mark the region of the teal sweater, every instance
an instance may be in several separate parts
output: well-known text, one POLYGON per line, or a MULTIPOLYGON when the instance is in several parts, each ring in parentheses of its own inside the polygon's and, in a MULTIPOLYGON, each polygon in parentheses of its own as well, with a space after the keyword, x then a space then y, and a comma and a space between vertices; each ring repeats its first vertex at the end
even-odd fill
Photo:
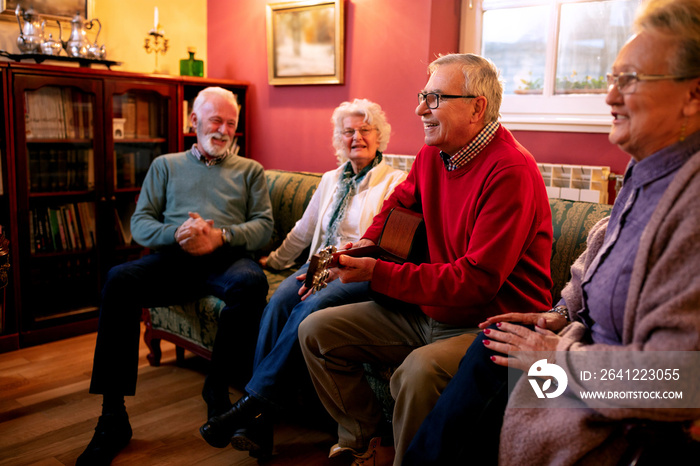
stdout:
POLYGON ((197 212, 205 219, 213 219, 215 228, 228 227, 233 235, 230 245, 244 247, 251 252, 267 244, 271 236, 273 227, 272 210, 264 170, 261 164, 250 159, 228 155, 221 164, 209 166, 197 159, 190 151, 159 156, 152 163, 146 175, 131 223, 133 237, 140 245, 157 250, 176 244, 174 237, 175 231, 188 217, 188 212, 197 212))

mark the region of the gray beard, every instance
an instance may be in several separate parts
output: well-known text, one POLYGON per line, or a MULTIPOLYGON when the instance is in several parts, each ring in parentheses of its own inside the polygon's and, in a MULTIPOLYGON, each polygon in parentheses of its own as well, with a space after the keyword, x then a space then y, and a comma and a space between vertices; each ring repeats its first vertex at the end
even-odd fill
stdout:
POLYGON ((206 153, 208 155, 214 157, 219 157, 224 155, 230 150, 232 141, 230 139, 227 145, 222 148, 218 148, 214 146, 211 142, 212 137, 221 135, 218 133, 211 133, 211 134, 203 136, 201 142, 202 148, 206 153))

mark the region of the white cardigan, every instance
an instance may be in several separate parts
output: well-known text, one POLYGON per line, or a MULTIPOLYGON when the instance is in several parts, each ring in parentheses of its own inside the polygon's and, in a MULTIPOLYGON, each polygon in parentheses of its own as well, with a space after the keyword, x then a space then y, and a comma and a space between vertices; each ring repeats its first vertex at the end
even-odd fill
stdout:
MULTIPOLYGON (((280 270, 294 265, 295 260, 307 246, 311 245, 309 258, 319 250, 327 226, 322 220, 331 207, 333 198, 338 186, 338 179, 343 172, 345 163, 337 169, 324 173, 318 187, 308 205, 302 217, 290 231, 280 247, 269 255, 267 265, 272 268, 280 270)), ((357 241, 371 224, 374 216, 380 211, 383 201, 390 196, 396 186, 404 180, 407 174, 403 171, 392 168, 383 161, 368 172, 360 184, 356 193, 348 207, 347 212, 360 211, 361 215, 359 219, 345 219, 357 221, 354 235, 345 236, 343 241, 357 241)))

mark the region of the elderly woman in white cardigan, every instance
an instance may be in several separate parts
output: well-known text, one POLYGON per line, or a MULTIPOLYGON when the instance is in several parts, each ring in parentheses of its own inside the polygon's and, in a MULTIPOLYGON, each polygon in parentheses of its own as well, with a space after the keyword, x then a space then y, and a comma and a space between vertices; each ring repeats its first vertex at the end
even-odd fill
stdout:
MULTIPOLYGON (((280 247, 260 262, 265 266, 275 269, 283 269, 292 266, 296 258, 309 246, 311 255, 328 246, 335 246, 341 249, 349 242, 356 242, 370 224, 384 201, 405 178, 406 174, 387 165, 382 159, 382 153, 388 145, 391 128, 380 106, 364 98, 341 104, 333 113, 333 142, 340 167, 325 173, 302 217, 292 229, 280 247)), ((235 449, 250 451, 251 456, 264 457, 270 454, 272 447, 272 425, 269 419, 270 412, 287 406, 296 392, 291 388, 298 386, 299 378, 305 377, 306 371, 298 344, 297 329, 302 320, 312 312, 327 307, 370 300, 368 283, 342 283, 338 280, 333 281, 325 288, 303 299, 300 295, 307 269, 308 263, 281 283, 262 315, 252 377, 246 387, 247 394, 221 415, 213 417, 199 430, 209 444, 216 447, 224 447, 230 442, 235 449)))

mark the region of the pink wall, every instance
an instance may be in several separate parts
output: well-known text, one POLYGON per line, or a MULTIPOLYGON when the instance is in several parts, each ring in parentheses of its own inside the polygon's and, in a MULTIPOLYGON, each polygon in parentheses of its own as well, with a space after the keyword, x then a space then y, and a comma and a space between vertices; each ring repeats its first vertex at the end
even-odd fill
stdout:
POLYGON ((326 171, 337 166, 332 146, 330 117, 334 108, 344 101, 356 98, 367 98, 380 104, 386 113, 393 130, 387 153, 415 154, 423 143, 423 134, 419 119, 414 112, 417 103, 416 94, 427 81, 426 65, 439 53, 456 52, 458 47, 459 0, 347 0, 345 4, 345 85, 270 86, 268 82, 265 7, 267 0, 226 1, 208 0, 208 73, 209 77, 243 80, 251 83, 249 106, 251 157, 259 161, 267 168, 314 171, 326 171))
MULTIPOLYGON (((345 0, 345 85, 287 86, 269 86, 268 81, 265 6, 268 0, 208 0, 208 73, 210 77, 243 80, 251 83, 249 105, 251 156, 268 168, 322 172, 334 168, 336 164, 331 143, 330 117, 334 108, 343 101, 355 98, 367 98, 379 103, 384 109, 393 128, 387 153, 415 154, 423 143, 423 134, 419 119, 415 114, 416 94, 427 81, 426 66, 440 53, 456 52, 458 48, 460 0, 345 0)), ((622 173, 629 157, 607 142, 607 134, 536 132, 517 131, 516 136, 540 162, 598 165, 610 166, 613 172, 622 173)))
POLYGON ((609 143, 607 134, 599 133, 540 132, 536 131, 512 131, 515 136, 521 144, 528 148, 538 162, 543 163, 551 163, 610 166, 612 173, 622 174, 631 157, 616 146, 609 143))

